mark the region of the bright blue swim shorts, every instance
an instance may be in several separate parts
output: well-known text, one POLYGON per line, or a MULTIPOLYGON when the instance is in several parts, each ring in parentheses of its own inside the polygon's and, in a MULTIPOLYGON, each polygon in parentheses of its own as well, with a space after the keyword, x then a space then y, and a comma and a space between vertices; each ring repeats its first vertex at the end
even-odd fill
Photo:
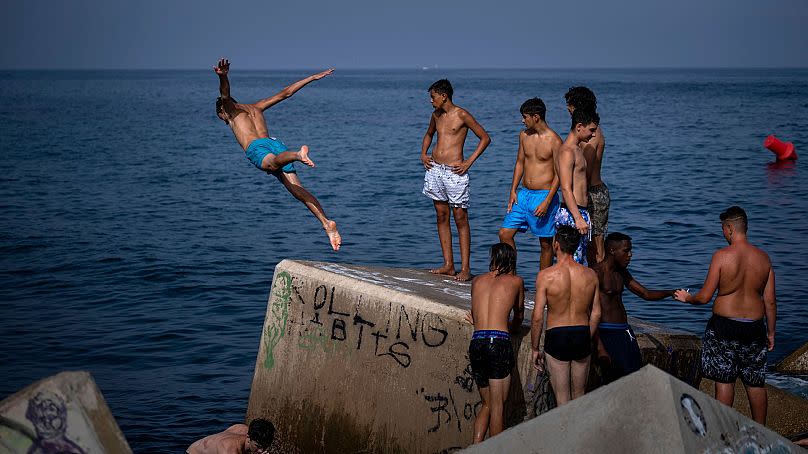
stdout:
POLYGON ((533 190, 521 188, 517 195, 517 201, 512 207, 511 212, 506 215, 501 226, 502 228, 515 229, 521 232, 525 232, 529 227, 532 233, 538 237, 553 237, 555 234, 555 217, 560 205, 560 199, 557 192, 551 202, 545 215, 539 218, 533 214, 535 209, 544 201, 549 191, 547 190, 533 190))
MULTIPOLYGON (((277 155, 282 152, 288 151, 288 147, 280 140, 275 138, 259 138, 250 143, 245 152, 247 159, 259 169, 263 170, 261 166, 263 160, 267 154, 277 155)), ((297 171, 294 168, 293 163, 289 163, 281 169, 284 173, 294 173, 297 171)))

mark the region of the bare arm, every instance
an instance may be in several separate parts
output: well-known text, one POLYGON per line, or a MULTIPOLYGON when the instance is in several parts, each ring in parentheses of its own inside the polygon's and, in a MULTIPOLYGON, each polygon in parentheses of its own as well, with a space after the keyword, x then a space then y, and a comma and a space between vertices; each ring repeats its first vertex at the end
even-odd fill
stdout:
POLYGON ((629 275, 628 274, 627 287, 631 292, 645 300, 650 301, 655 301, 674 296, 674 290, 651 290, 647 289, 629 275))
POLYGON ((765 309, 767 325, 768 350, 772 351, 774 347, 775 339, 776 311, 775 275, 772 267, 770 269, 766 285, 765 285, 763 297, 765 309))
POLYGON ((589 325, 590 329, 590 336, 595 337, 597 330, 598 325, 600 321, 601 316, 601 312, 600 295, 599 286, 596 280, 595 289, 595 293, 593 299, 592 309, 590 313, 589 325))
POLYGON ((431 145, 434 135, 436 131, 436 121, 433 113, 430 117, 430 122, 427 130, 424 136, 422 141, 421 160, 423 164, 426 169, 430 169, 432 166, 431 157, 427 153, 431 145))
POLYGON ((682 289, 676 290, 674 296, 678 301, 694 304, 705 304, 709 303, 718 287, 720 276, 720 258, 721 260, 720 250, 713 255, 706 279, 701 289, 696 295, 692 295, 688 292, 682 289))
POLYGON ((522 324, 524 317, 524 301, 525 297, 524 288, 524 282, 520 280, 520 286, 517 303, 513 309, 514 313, 509 330, 513 334, 517 334, 522 324))
POLYGON ((284 100, 287 99, 308 84, 313 81, 321 79, 333 73, 334 69, 329 69, 300 80, 284 88, 284 89, 272 96, 258 101, 252 105, 263 111, 284 100))
POLYGON ((548 193, 545 198, 534 211, 534 215, 538 217, 544 216, 546 214, 549 207, 558 190, 559 186, 559 179, 557 173, 553 179, 551 187, 548 193))
POLYGON ((539 349, 539 345, 543 328, 544 318, 544 311, 547 304, 546 289, 542 277, 541 270, 537 276, 536 285, 536 292, 535 303, 532 314, 531 325, 531 336, 532 362, 535 369, 542 370, 543 366, 541 353, 539 349))
POLYGON ((230 86, 228 76, 230 63, 229 60, 222 58, 213 68, 216 73, 219 77, 219 84, 220 96, 223 100, 230 99, 230 86))
POLYGON ((573 192, 572 183, 574 163, 574 156, 572 150, 562 146, 559 151, 557 174, 565 205, 575 221, 576 227, 583 236, 588 232, 588 225, 581 215, 573 192))
POLYGON ((507 209, 507 213, 511 211, 513 206, 517 201, 517 188, 522 179, 524 172, 524 156, 523 139, 525 135, 525 132, 520 132, 517 156, 516 161, 514 166, 512 182, 507 209))
POLYGON ((461 175, 466 173, 471 166, 487 147, 490 143, 490 138, 486 131, 482 127, 471 114, 464 110, 462 110, 460 117, 464 120, 464 124, 479 138, 479 142, 474 152, 455 169, 454 172, 461 175))

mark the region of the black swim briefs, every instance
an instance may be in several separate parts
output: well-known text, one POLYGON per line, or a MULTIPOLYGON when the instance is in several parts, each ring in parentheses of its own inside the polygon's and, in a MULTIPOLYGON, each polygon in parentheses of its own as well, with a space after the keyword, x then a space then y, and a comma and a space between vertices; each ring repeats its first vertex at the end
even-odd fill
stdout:
POLYGON ((478 387, 484 388, 489 386, 489 379, 502 379, 509 376, 515 364, 513 349, 509 334, 504 331, 475 331, 469 346, 469 356, 473 376, 478 387))
POLYGON ((703 339, 701 355, 701 365, 703 376, 721 383, 734 383, 739 376, 745 385, 753 387, 761 387, 765 385, 765 381, 767 354, 767 329, 763 319, 751 321, 740 321, 713 314, 707 325, 703 339))
POLYGON ((545 352, 554 358, 561 361, 567 361, 580 360, 585 358, 591 354, 591 339, 589 327, 585 325, 579 325, 575 326, 567 326, 552 328, 547 330, 545 335, 544 348, 545 352))

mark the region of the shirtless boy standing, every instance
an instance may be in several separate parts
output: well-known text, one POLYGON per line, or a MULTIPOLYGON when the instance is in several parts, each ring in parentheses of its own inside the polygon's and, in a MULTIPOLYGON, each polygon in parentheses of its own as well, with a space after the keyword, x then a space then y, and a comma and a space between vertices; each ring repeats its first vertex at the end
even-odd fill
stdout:
POLYGON ((470 229, 468 221, 469 189, 469 181, 468 170, 489 144, 490 137, 470 113, 452 102, 453 88, 448 80, 442 79, 430 85, 429 91, 431 103, 434 108, 427 131, 422 141, 421 160, 426 170, 422 193, 432 199, 436 211, 437 227, 443 258, 443 265, 439 268, 430 270, 433 273, 453 276, 460 281, 470 280, 470 229), (461 271, 455 275, 452 246, 450 219, 450 211, 454 218, 458 233, 461 252, 461 271), (468 159, 464 159, 463 148, 469 128, 479 139, 478 146, 468 159), (437 143, 431 155, 427 154, 436 131, 438 135, 437 143))
POLYGON ((297 175, 292 163, 298 161, 314 168, 314 164, 308 156, 309 148, 304 144, 299 151, 289 151, 285 144, 278 139, 269 136, 263 112, 278 103, 288 98, 312 81, 321 79, 333 73, 332 69, 310 76, 286 87, 275 95, 258 101, 252 104, 241 104, 231 97, 228 76, 230 62, 222 58, 213 69, 219 77, 220 96, 216 102, 217 116, 231 127, 236 139, 245 151, 247 159, 259 169, 277 177, 285 187, 295 198, 304 203, 307 207, 321 223, 327 234, 333 250, 338 251, 342 241, 335 222, 327 218, 318 200, 304 188, 297 175))
POLYGON ((531 326, 532 360, 535 368, 541 370, 545 359, 558 406, 560 406, 584 394, 590 365, 592 339, 600 319, 600 307, 597 275, 594 271, 576 262, 572 257, 578 246, 581 235, 573 226, 558 226, 553 246, 557 259, 556 264, 539 272, 536 281, 536 294, 531 326), (547 319, 547 330, 544 343, 544 352, 539 351, 545 304, 548 308, 547 319))
POLYGON ((563 143, 559 135, 549 128, 545 121, 546 106, 540 98, 533 98, 524 102, 520 108, 523 123, 526 127, 519 135, 519 145, 507 209, 507 214, 499 231, 499 241, 515 246, 514 237, 517 231, 523 232, 530 228, 531 232, 540 239, 540 270, 549 267, 552 263, 552 238, 555 233, 555 217, 560 204, 557 192, 559 184, 554 167, 554 155, 563 143), (516 192, 521 180, 523 187, 516 192))
POLYGON ((208 436, 195 442, 186 450, 186 454, 247 454, 251 453, 260 454, 267 453, 274 438, 275 429, 272 422, 259 418, 252 421, 249 426, 242 424, 234 425, 222 432, 208 436))
POLYGON ((557 213, 555 220, 556 227, 560 225, 568 225, 574 227, 581 235, 581 240, 573 256, 575 261, 587 266, 587 250, 590 238, 590 220, 587 207, 588 199, 587 187, 588 181, 586 176, 587 164, 583 151, 583 145, 590 140, 598 129, 599 119, 597 113, 579 108, 572 113, 571 131, 559 149, 556 164, 560 187, 563 197, 563 201, 557 213))
POLYGON ((674 290, 649 290, 635 280, 627 268, 633 255, 631 238, 627 235, 617 232, 608 235, 605 240, 606 258, 592 267, 598 273, 601 308, 601 318, 597 332, 598 358, 605 367, 605 382, 609 383, 619 378, 638 370, 642 367, 642 358, 635 334, 628 323, 627 316, 622 297, 624 289, 628 288, 631 292, 647 301, 660 300, 674 295, 674 290))
POLYGON ((769 256, 762 250, 749 243, 747 239, 748 220, 745 211, 737 206, 732 206, 720 215, 724 238, 730 244, 713 255, 703 287, 695 296, 684 290, 677 290, 675 296, 676 300, 693 304, 707 304, 718 290, 712 309, 713 314, 706 327, 701 353, 701 368, 704 376, 715 381, 715 398, 728 406, 733 406, 735 383, 739 375, 744 383, 753 419, 764 426, 767 414, 767 392, 765 386, 767 351, 772 351, 775 343, 776 308, 775 277, 769 256))
POLYGON ((504 423, 504 403, 508 395, 510 383, 510 375, 515 363, 514 353, 509 332, 514 334, 521 326, 524 314, 524 281, 515 274, 516 260, 516 252, 509 244, 499 243, 491 246, 491 259, 488 273, 475 277, 472 283, 471 295, 472 301, 472 322, 475 328, 469 348, 469 356, 473 375, 481 396, 483 404, 475 417, 474 428, 474 443, 482 442, 487 431, 491 437, 503 431, 504 423), (509 326, 508 320, 511 310, 514 314, 509 326))
MULTIPOLYGON (((607 233, 610 202, 610 194, 608 188, 601 178, 601 169, 605 144, 605 140, 600 124, 593 137, 582 146, 587 164, 588 198, 588 211, 591 217, 592 241, 593 247, 588 249, 588 262, 593 264, 599 262, 605 258, 604 245, 604 237, 607 233)), ((589 88, 583 86, 571 87, 565 95, 568 110, 571 115, 576 109, 582 109, 597 112, 597 103, 595 95, 589 88)))

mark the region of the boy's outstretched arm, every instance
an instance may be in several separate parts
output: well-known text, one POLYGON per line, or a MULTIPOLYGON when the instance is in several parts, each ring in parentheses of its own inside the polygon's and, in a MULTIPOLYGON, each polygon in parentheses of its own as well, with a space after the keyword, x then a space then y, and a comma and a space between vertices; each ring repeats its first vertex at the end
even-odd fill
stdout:
POLYGON ((627 283, 627 287, 631 292, 647 301, 655 301, 674 296, 675 290, 652 290, 646 288, 632 277, 629 274, 629 279, 626 279, 627 283))
POLYGON ((714 294, 718 288, 720 277, 721 262, 723 258, 721 251, 717 251, 713 256, 703 285, 700 291, 696 294, 692 295, 687 291, 683 289, 679 289, 675 291, 674 298, 679 301, 692 304, 706 304, 710 302, 714 294))
POLYGON ((290 97, 309 83, 313 81, 321 79, 333 73, 335 68, 331 68, 321 72, 300 80, 286 87, 282 90, 271 97, 260 100, 253 104, 256 107, 263 111, 284 100, 290 97))
POLYGON ((229 60, 223 58, 219 60, 217 65, 213 67, 214 70, 219 77, 220 85, 219 84, 220 95, 222 99, 230 99, 230 86, 228 78, 228 75, 230 63, 229 60))
POLYGON ((454 172, 459 175, 465 174, 471 166, 487 147, 491 141, 489 136, 487 133, 471 114, 466 111, 461 111, 461 117, 464 121, 464 123, 479 139, 479 144, 472 154, 458 166, 455 167, 454 172))

